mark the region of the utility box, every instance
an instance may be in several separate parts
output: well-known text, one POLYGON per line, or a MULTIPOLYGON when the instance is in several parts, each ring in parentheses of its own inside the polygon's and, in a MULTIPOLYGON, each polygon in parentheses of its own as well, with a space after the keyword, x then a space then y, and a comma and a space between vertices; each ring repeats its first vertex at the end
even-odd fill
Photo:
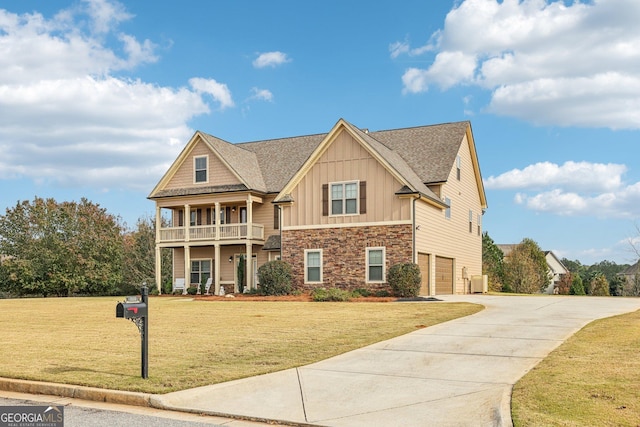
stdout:
POLYGON ((475 275, 471 277, 471 293, 488 293, 488 275, 475 275))

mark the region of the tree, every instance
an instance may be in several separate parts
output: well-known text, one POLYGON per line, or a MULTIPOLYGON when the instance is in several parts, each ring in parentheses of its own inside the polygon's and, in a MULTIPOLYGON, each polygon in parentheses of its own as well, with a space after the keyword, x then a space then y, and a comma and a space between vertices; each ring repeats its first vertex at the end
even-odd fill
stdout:
POLYGON ((35 294, 39 295, 110 294, 122 281, 122 261, 123 257, 122 226, 117 218, 109 214, 105 210, 83 198, 80 202, 57 202, 53 199, 36 198, 31 202, 19 201, 13 209, 7 209, 6 214, 0 217, 0 253, 9 257, 2 264, 6 290, 17 295, 35 294))
POLYGON ((590 294, 594 296, 610 296, 609 289, 609 283, 607 279, 604 274, 600 273, 601 274, 595 274, 590 283, 590 294))
MULTIPOLYGON (((124 245, 123 280, 124 282, 118 293, 123 294, 133 293, 139 290, 142 283, 146 282, 148 286, 152 288, 156 286, 155 280, 155 242, 156 236, 155 221, 148 217, 143 217, 138 219, 136 229, 124 235, 123 241, 124 245)), ((172 275, 172 256, 171 249, 165 248, 161 248, 161 255, 162 259, 161 266, 162 270, 161 275, 161 285, 171 283, 172 275)))
POLYGON ((491 291, 499 292, 503 290, 504 276, 504 253, 494 242, 490 237, 486 231, 482 234, 482 261, 483 265, 482 269, 484 274, 488 275, 488 286, 491 291))
POLYGON ((609 291, 610 295, 615 296, 624 296, 624 289, 626 284, 626 280, 623 276, 616 275, 609 283, 609 291))
POLYGON ((557 293, 561 295, 569 295, 573 281, 573 276, 571 272, 562 275, 560 279, 557 284, 557 293))
POLYGON ((550 274, 545 255, 536 242, 526 237, 520 244, 516 245, 507 258, 504 263, 505 281, 515 293, 537 293, 543 291, 548 286, 550 278, 550 274))
POLYGON ((585 295, 585 290, 583 284, 582 277, 578 274, 574 274, 572 278, 571 286, 569 292, 570 295, 585 295))

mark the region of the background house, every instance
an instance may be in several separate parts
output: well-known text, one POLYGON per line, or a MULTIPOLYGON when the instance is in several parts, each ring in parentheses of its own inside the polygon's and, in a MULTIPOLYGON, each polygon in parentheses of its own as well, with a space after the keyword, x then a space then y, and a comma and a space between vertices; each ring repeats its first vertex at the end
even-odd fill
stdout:
POLYGON ((241 258, 252 261, 244 263, 248 288, 257 286, 257 268, 269 260, 281 259, 293 265, 294 285, 299 288, 327 287, 387 289, 386 273, 395 263, 414 262, 420 266, 423 280, 421 294, 468 293, 471 275, 482 275, 482 216, 487 205, 470 122, 465 122, 372 132, 358 128, 341 118, 328 133, 238 144, 233 144, 197 131, 148 197, 156 202, 156 274, 159 283, 159 252, 162 247, 174 248, 174 278, 187 278, 187 284, 197 284, 212 278, 214 291, 238 292, 238 266, 241 258), (168 219, 169 227, 162 227, 162 218, 168 219))

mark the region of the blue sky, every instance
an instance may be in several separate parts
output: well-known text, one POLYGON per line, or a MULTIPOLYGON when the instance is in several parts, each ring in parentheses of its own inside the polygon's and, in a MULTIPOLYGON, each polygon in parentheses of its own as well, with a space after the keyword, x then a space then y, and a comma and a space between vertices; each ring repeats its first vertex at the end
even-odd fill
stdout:
POLYGON ((11 0, 0 3, 0 209, 14 207, 17 201, 49 196, 61 201, 86 197, 133 226, 138 218, 154 214, 153 204, 146 197, 196 129, 232 142, 239 142, 328 132, 340 117, 362 128, 381 130, 466 120, 472 123, 489 205, 482 226, 497 243, 517 243, 527 236, 558 255, 590 264, 604 260, 626 263, 636 261, 630 242, 639 237, 636 225, 640 216, 640 18, 638 0, 548 1, 484 0, 376 2, 354 1, 214 1, 11 0))

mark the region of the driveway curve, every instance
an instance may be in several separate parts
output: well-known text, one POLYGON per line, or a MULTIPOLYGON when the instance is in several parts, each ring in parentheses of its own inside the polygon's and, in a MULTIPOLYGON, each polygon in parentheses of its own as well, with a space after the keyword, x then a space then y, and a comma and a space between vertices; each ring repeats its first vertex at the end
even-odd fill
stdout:
MULTIPOLYGON (((470 302, 485 305, 485 311, 420 330, 300 368, 152 397, 152 404, 162 408, 283 422, 302 425, 350 426, 511 426, 510 405, 512 387, 518 380, 561 343, 591 321, 640 309, 640 298, 541 296, 452 295, 437 298, 450 302, 470 302)), ((416 302, 431 304, 439 302, 416 302)))

